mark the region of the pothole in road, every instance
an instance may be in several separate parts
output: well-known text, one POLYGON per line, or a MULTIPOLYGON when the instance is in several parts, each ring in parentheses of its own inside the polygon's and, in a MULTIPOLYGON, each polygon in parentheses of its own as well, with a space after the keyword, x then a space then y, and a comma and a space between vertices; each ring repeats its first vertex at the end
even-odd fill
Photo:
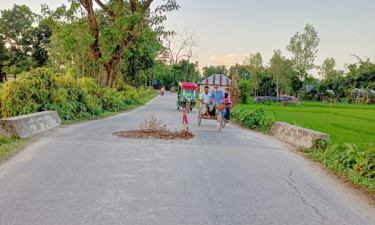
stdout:
POLYGON ((150 116, 150 119, 140 123, 140 130, 136 130, 122 131, 113 133, 113 135, 115 135, 121 138, 142 139, 149 139, 153 138, 165 140, 175 140, 177 139, 188 140, 195 137, 194 134, 187 130, 175 131, 170 131, 170 130, 166 128, 166 126, 161 120, 157 120, 154 116, 150 116))

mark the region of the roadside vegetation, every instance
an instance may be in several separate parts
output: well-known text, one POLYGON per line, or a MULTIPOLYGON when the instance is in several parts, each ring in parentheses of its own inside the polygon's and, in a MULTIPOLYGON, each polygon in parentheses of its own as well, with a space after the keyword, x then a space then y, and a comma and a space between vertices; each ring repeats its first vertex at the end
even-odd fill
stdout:
POLYGON ((361 185, 375 193, 375 117, 375 105, 361 105, 330 103, 308 102, 303 102, 299 105, 285 106, 279 103, 263 102, 265 103, 257 103, 241 104, 234 108, 232 112, 232 117, 235 122, 249 128, 268 132, 274 121, 278 121, 285 122, 306 128, 329 134, 332 139, 327 143, 321 140, 315 140, 316 144, 313 149, 301 149, 312 159, 321 162, 328 168, 335 173, 343 174, 355 184, 361 185))
MULTIPOLYGON (((5 118, 33 113, 41 111, 53 110, 57 111, 64 123, 68 123, 101 118, 113 115, 119 112, 132 109, 145 103, 155 97, 158 93, 149 89, 131 87, 118 80, 115 84, 113 88, 102 88, 91 78, 83 78, 75 79, 71 76, 54 73, 54 69, 38 68, 20 74, 17 80, 8 81, 0 87, 0 95, 1 107, 0 112, 1 118, 5 118)), ((8 158, 17 152, 17 151, 29 139, 9 138, 0 138, 0 162, 8 158)))
POLYGON ((354 144, 346 143, 341 145, 337 144, 329 145, 326 149, 320 148, 314 150, 310 149, 302 149, 302 151, 306 152, 308 157, 314 160, 321 162, 328 168, 333 172, 344 175, 349 179, 355 184, 361 185, 373 193, 375 193, 375 146, 373 143, 365 144, 360 144, 356 145, 354 144))
POLYGON ((321 132, 326 133, 330 135, 332 144, 338 144, 351 143, 358 144, 375 142, 375 105, 364 105, 342 104, 310 102, 303 102, 298 106, 284 106, 278 103, 273 103, 269 105, 265 104, 257 104, 253 103, 249 104, 242 104, 237 106, 237 110, 253 111, 262 109, 269 114, 273 114, 277 121, 284 122, 321 132))
POLYGON ((135 88, 127 85, 120 81, 114 84, 114 88, 102 88, 91 78, 83 78, 75 79, 71 76, 54 73, 53 69, 41 68, 37 68, 19 75, 19 79, 7 82, 0 88, 1 112, 1 118, 11 117, 43 111, 52 110, 57 111, 60 116, 63 120, 80 120, 102 115, 109 112, 117 112, 128 109, 137 105, 142 104, 143 100, 152 95, 151 89, 135 88))
POLYGON ((9 158, 18 152, 24 145, 28 143, 30 139, 8 138, 2 138, 1 136, 0 141, 0 164, 5 160, 9 158))

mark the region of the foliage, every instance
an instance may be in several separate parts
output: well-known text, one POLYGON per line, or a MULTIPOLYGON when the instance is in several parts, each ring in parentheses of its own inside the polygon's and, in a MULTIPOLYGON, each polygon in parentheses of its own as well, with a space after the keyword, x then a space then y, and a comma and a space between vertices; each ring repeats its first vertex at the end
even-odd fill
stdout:
POLYGON ((312 145, 311 149, 316 150, 318 150, 323 149, 323 150, 327 148, 330 142, 328 141, 330 140, 325 139, 318 137, 320 138, 314 138, 312 141, 312 145))
POLYGON ((226 67, 227 66, 222 65, 216 66, 214 66, 210 65, 212 66, 207 66, 203 67, 203 75, 202 79, 204 79, 212 75, 213 74, 221 74, 228 75, 228 71, 226 67))
POLYGON ((7 74, 18 74, 23 71, 27 71, 31 68, 45 65, 48 58, 48 54, 46 49, 46 45, 49 41, 51 33, 47 24, 37 15, 31 12, 31 10, 26 5, 14 5, 12 9, 1 11, 0 24, 0 36, 1 46, 0 55, 1 71, 2 75, 7 74))
POLYGON ((288 88, 290 80, 290 74, 293 74, 292 63, 292 61, 287 59, 283 56, 281 55, 281 51, 279 50, 275 50, 273 56, 270 61, 271 65, 268 72, 272 75, 274 80, 275 80, 277 97, 280 97, 281 93, 281 92, 288 93, 288 88))
POLYGON ((150 11, 151 1, 141 1, 135 0, 125 1, 114 1, 104 2, 99 0, 95 0, 99 7, 98 9, 94 9, 94 0, 89 0, 83 1, 73 0, 69 9, 63 5, 54 11, 50 11, 46 6, 43 11, 49 15, 50 21, 55 21, 55 23, 60 23, 57 21, 67 21, 67 27, 72 29, 67 36, 61 36, 62 41, 69 41, 70 38, 75 38, 80 36, 84 43, 81 49, 87 49, 83 52, 89 53, 94 61, 99 64, 103 72, 102 87, 113 87, 121 61, 128 52, 137 42, 147 29, 142 29, 146 27, 153 32, 160 33, 163 29, 161 23, 167 19, 163 13, 178 9, 179 7, 174 0, 166 0, 162 5, 156 6, 154 11, 150 11), (69 26, 77 22, 85 26, 69 26), (84 13, 78 13, 83 9, 84 13), (76 15, 84 15, 80 18, 76 15))
POLYGON ((245 58, 244 63, 246 65, 247 65, 251 76, 255 76, 260 72, 263 70, 263 60, 261 55, 260 52, 255 53, 257 54, 251 54, 247 57, 245 58))
POLYGON ((334 68, 336 63, 335 59, 331 58, 326 58, 323 63, 320 67, 320 71, 319 74, 322 75, 323 78, 327 80, 335 80, 339 78, 343 75, 343 71, 335 70, 334 68))
POLYGON ((238 89, 240 94, 239 97, 239 103, 247 103, 251 94, 252 94, 254 86, 249 80, 240 80, 238 83, 238 89))
POLYGON ((136 44, 126 52, 123 57, 123 62, 121 66, 122 77, 121 78, 127 83, 137 87, 144 85, 151 86, 153 81, 152 78, 146 75, 145 72, 146 71, 150 74, 149 70, 154 67, 157 54, 162 48, 162 47, 157 38, 156 33, 151 31, 148 27, 142 28, 148 31, 143 31, 144 35, 140 36, 136 44))
POLYGON ((3 118, 21 115, 48 110, 56 110, 63 120, 75 120, 101 114, 105 112, 115 112, 126 109, 130 105, 138 104, 142 101, 140 96, 148 96, 151 92, 147 89, 137 89, 124 85, 118 85, 117 89, 107 88, 101 89, 92 78, 84 78, 76 80, 69 75, 63 75, 54 73, 52 69, 38 68, 21 74, 19 79, 8 82, 3 85, 0 92, 1 106, 1 117, 3 118))
POLYGON ((6 10, 1 10, 1 16, 0 20, 1 28, 1 34, 4 38, 5 43, 9 44, 14 51, 19 51, 25 54, 29 52, 29 47, 27 44, 30 32, 33 24, 35 20, 34 14, 31 12, 30 8, 24 5, 20 6, 21 5, 14 5, 12 9, 6 10))
POLYGON ((265 131, 265 132, 270 130, 272 126, 275 121, 275 118, 273 114, 267 114, 263 108, 258 109, 254 111, 251 111, 240 109, 236 107, 232 109, 231 113, 231 117, 233 121, 239 124, 249 128, 254 129, 265 131))
POLYGON ((308 156, 316 160, 323 162, 327 167, 336 172, 344 174, 351 180, 356 184, 360 184, 363 185, 372 191, 375 191, 375 144, 366 144, 358 145, 346 143, 344 144, 337 145, 332 145, 325 149, 313 150, 311 151, 307 150, 308 156))
POLYGON ((288 46, 287 45, 287 50, 293 54, 293 58, 292 59, 294 63, 296 69, 301 69, 307 71, 314 68, 314 61, 316 57, 318 51, 318 47, 320 40, 318 36, 318 32, 315 29, 312 24, 306 24, 305 28, 303 33, 297 32, 291 39, 288 46))
POLYGON ((176 88, 179 82, 184 82, 186 73, 187 73, 186 81, 195 83, 199 82, 202 78, 200 76, 198 66, 196 63, 189 63, 185 60, 181 60, 179 63, 169 66, 164 64, 163 62, 157 61, 155 67, 151 69, 150 73, 152 73, 155 81, 159 81, 164 86, 168 89, 172 87, 176 88), (188 69, 188 71, 185 70, 188 69))

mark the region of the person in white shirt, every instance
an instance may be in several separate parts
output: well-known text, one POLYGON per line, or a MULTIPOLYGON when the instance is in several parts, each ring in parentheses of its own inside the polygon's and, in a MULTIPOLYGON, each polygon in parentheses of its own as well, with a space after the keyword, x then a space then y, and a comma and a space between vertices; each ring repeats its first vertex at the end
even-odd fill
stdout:
POLYGON ((208 91, 209 91, 209 87, 207 86, 204 87, 204 92, 200 94, 200 105, 203 117, 208 118, 209 116, 209 111, 210 97, 208 91))

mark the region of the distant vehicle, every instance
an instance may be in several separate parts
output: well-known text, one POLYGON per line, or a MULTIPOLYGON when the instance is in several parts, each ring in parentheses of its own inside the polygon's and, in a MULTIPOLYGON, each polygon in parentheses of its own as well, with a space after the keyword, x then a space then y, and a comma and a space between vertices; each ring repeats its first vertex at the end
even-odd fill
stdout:
POLYGON ((195 107, 196 101, 197 89, 197 85, 193 83, 189 82, 180 82, 179 85, 178 89, 177 104, 177 110, 178 110, 181 108, 179 107, 184 108, 188 107, 190 110, 191 112, 194 107, 195 107))

